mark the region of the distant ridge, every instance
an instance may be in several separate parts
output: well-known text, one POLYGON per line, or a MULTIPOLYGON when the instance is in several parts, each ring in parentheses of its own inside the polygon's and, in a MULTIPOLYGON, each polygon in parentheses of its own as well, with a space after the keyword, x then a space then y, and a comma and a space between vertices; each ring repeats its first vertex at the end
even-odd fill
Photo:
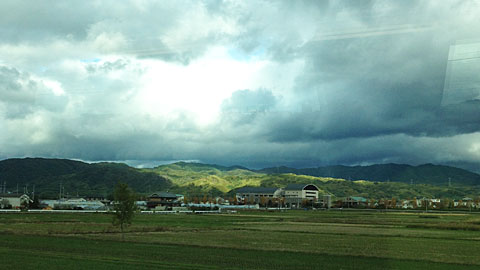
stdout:
POLYGON ((20 159, 17 158, 0 161, 0 184, 7 183, 7 191, 16 191, 17 185, 21 193, 25 187, 31 192, 35 184, 36 194, 42 197, 53 198, 59 196, 61 185, 65 191, 64 195, 75 196, 97 195, 106 196, 112 193, 113 188, 117 182, 121 181, 126 183, 140 192, 147 192, 150 190, 159 190, 167 188, 172 185, 169 181, 157 174, 141 171, 122 163, 109 163, 105 162, 89 164, 84 162, 65 159, 26 158, 20 159))
POLYGON ((180 162, 143 169, 134 168, 122 163, 101 162, 91 164, 79 161, 63 159, 29 158, 19 159, 0 160, 0 184, 6 183, 8 192, 16 192, 17 184, 20 192, 27 188, 30 195, 35 184, 35 194, 43 198, 58 198, 61 186, 64 194, 73 197, 77 196, 99 195, 106 196, 111 194, 116 183, 120 181, 124 182, 141 194, 147 194, 154 191, 167 191, 201 197, 207 194, 211 196, 220 196, 227 193, 231 195, 231 191, 244 186, 281 187, 291 183, 315 183, 326 192, 338 196, 393 197, 406 198, 418 196, 458 198, 465 196, 478 196, 478 187, 480 183, 480 175, 456 167, 428 164, 416 166, 401 164, 380 164, 368 166, 334 166, 298 169, 283 166, 254 170, 241 166, 224 166, 211 164, 180 162), (428 184, 428 186, 413 186, 409 184, 428 184), (353 182, 353 180, 366 180, 371 182, 353 182), (450 177, 451 187, 448 185, 450 177))
POLYGON ((472 185, 480 185, 480 175, 463 169, 449 166, 429 164, 425 164, 417 166, 390 163, 388 164, 378 164, 367 166, 344 166, 340 165, 312 168, 305 168, 299 169, 282 166, 266 168, 257 171, 257 172, 273 174, 278 173, 290 173, 320 177, 342 178, 348 180, 366 180, 380 182, 389 182, 387 181, 419 184, 446 185, 450 179, 451 183, 455 184, 472 185))
POLYGON ((179 161, 181 162, 177 162, 165 165, 159 165, 153 169, 157 169, 163 167, 173 166, 177 166, 181 168, 188 168, 194 170, 200 171, 203 170, 209 170, 213 168, 214 168, 221 171, 229 171, 238 169, 243 170, 249 170, 251 169, 242 166, 236 165, 227 167, 225 166, 214 164, 208 164, 193 162, 189 162, 179 161))
POLYGON ((453 198, 460 199, 466 197, 478 198, 478 186, 480 182, 480 175, 465 170, 447 166, 428 164, 417 166, 413 166, 402 164, 381 164, 369 166, 336 166, 300 169, 285 167, 276 167, 257 170, 249 170, 243 167, 233 166, 229 167, 197 163, 178 162, 146 170, 154 172, 166 178, 174 184, 173 190, 191 197, 202 197, 207 194, 216 196, 227 193, 229 197, 234 194, 236 189, 243 187, 283 187, 293 183, 300 184, 315 183, 323 192, 337 197, 354 196, 362 196, 368 198, 397 198, 410 199, 415 197, 444 198, 453 198), (451 177, 451 186, 447 181, 451 177), (365 181, 352 181, 354 180, 367 180, 365 181))

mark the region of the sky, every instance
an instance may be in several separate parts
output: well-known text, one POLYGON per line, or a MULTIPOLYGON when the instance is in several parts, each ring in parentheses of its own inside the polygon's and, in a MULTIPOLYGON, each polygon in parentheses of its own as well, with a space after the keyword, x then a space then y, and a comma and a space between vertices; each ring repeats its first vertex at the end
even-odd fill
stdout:
POLYGON ((0 159, 19 157, 65 158, 92 161, 126 162, 135 166, 152 166, 178 160, 183 160, 258 168, 274 166, 312 167, 331 165, 366 165, 378 163, 445 164, 480 172, 480 20, 480 2, 464 0, 380 1, 347 0, 343 1, 142 1, 18 1, 0 0, 0 159))

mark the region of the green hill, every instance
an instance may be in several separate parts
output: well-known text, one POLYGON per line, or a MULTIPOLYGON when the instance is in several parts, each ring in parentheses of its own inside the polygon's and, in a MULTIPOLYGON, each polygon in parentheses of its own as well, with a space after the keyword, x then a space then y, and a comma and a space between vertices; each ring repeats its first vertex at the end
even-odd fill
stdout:
MULTIPOLYGON (((167 165, 159 166, 153 169, 145 169, 145 171, 157 173, 174 184, 170 189, 192 196, 199 196, 203 194, 218 195, 225 193, 233 194, 235 189, 244 186, 284 187, 290 183, 314 183, 325 193, 331 194, 337 197, 350 196, 362 196, 370 198, 405 198, 422 197, 451 198, 476 197, 480 195, 474 181, 465 181, 461 183, 454 180, 449 188, 448 183, 429 184, 425 179, 433 179, 445 177, 441 175, 451 175, 453 179, 471 179, 465 176, 479 177, 478 175, 461 169, 444 166, 433 166, 434 170, 424 170, 432 166, 426 165, 415 167, 406 165, 388 164, 375 166, 373 171, 378 175, 390 173, 382 172, 382 168, 390 169, 403 167, 408 168, 406 175, 420 178, 414 178, 414 186, 404 182, 389 182, 357 180, 351 181, 340 178, 311 176, 313 175, 289 173, 284 166, 274 171, 267 169, 256 171, 234 167, 226 167, 215 165, 179 162, 167 165)), ((335 167, 350 169, 354 171, 356 167, 338 166, 335 167)), ((299 173, 304 171, 294 169, 299 173)), ((365 174, 365 179, 371 180, 365 174)))
POLYGON ((366 180, 378 182, 397 182, 421 184, 443 185, 448 184, 449 178, 453 184, 462 185, 480 185, 480 175, 463 169, 447 166, 427 164, 416 166, 401 164, 378 164, 367 166, 332 166, 313 168, 306 168, 300 169, 285 167, 275 167, 258 170, 258 172, 265 173, 290 173, 320 177, 330 177, 354 180, 366 180))
POLYGON ((255 171, 239 166, 225 167, 225 166, 180 162, 148 169, 137 169, 121 163, 97 163, 91 164, 78 161, 59 159, 25 158, 27 159, 12 159, 0 161, 0 183, 6 182, 8 191, 15 192, 17 184, 21 192, 26 185, 31 193, 34 184, 36 194, 42 198, 53 198, 58 197, 60 185, 64 187, 64 193, 72 196, 109 195, 118 181, 125 182, 140 194, 161 190, 179 193, 189 196, 204 196, 233 195, 235 189, 246 186, 283 187, 290 183, 314 183, 324 192, 337 197, 352 196, 361 196, 371 198, 405 198, 422 197, 451 198, 476 197, 480 195, 478 189, 479 175, 457 168, 427 164, 418 166, 391 164, 360 167, 332 166, 329 173, 324 173, 327 167, 308 169, 294 169, 285 167, 271 168, 255 171), (453 180, 451 187, 444 179, 449 177, 453 180), (361 180, 344 180, 349 178, 361 180), (410 185, 410 179, 415 183, 410 185))
POLYGON ((63 186, 64 194, 74 196, 78 195, 83 196, 99 195, 104 196, 111 194, 114 186, 117 182, 121 181, 126 183, 138 192, 145 192, 165 189, 171 186, 171 183, 157 174, 140 171, 125 164, 115 163, 98 163, 90 164, 78 161, 59 159, 27 158, 23 159, 11 159, 0 161, 0 183, 6 182, 7 187, 7 191, 15 192, 18 186, 19 191, 23 191, 26 186, 31 193, 34 185, 37 196, 44 198, 55 198, 59 196, 60 186, 63 186))
POLYGON ((213 195, 218 195, 228 192, 233 189, 244 186, 259 186, 265 174, 251 171, 246 168, 238 166, 227 167, 216 165, 212 165, 197 163, 178 162, 167 165, 162 165, 152 169, 143 169, 143 171, 157 174, 167 179, 175 185, 172 190, 181 192, 182 190, 192 194, 199 195, 203 193, 209 193, 213 195))

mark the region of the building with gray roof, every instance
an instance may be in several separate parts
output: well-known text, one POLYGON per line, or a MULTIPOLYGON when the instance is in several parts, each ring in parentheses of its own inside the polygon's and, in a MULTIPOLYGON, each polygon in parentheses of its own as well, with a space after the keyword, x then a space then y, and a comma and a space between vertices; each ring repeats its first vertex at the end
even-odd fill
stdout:
POLYGON ((331 204, 331 199, 329 195, 324 195, 319 199, 319 188, 313 184, 289 184, 284 188, 260 187, 243 187, 236 190, 236 197, 238 202, 249 204, 255 204, 270 205, 273 203, 292 208, 298 208, 304 205, 312 205, 319 202, 325 207, 329 207, 331 204))
POLYGON ((167 192, 159 191, 160 192, 155 192, 150 195, 147 200, 147 207, 150 208, 156 208, 160 207, 166 210, 173 208, 171 207, 176 207, 181 205, 181 201, 179 199, 183 195, 179 195, 167 192))
POLYGON ((267 203, 265 204, 271 203, 273 199, 281 197, 282 189, 269 187, 243 187, 236 190, 236 197, 237 201, 242 202, 246 204, 262 204, 267 203))

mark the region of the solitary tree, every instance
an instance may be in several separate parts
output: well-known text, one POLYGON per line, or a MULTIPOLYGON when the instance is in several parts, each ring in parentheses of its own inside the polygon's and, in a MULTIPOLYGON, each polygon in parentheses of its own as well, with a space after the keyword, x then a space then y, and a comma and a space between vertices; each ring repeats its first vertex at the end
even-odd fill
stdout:
POLYGON ((135 200, 135 196, 134 192, 130 189, 126 183, 119 183, 115 186, 114 195, 114 217, 112 223, 116 226, 120 226, 122 234, 122 240, 124 237, 124 227, 131 224, 136 209, 135 200))
POLYGON ((266 197, 265 196, 261 196, 260 199, 260 204, 261 206, 265 206, 266 208, 266 197))

